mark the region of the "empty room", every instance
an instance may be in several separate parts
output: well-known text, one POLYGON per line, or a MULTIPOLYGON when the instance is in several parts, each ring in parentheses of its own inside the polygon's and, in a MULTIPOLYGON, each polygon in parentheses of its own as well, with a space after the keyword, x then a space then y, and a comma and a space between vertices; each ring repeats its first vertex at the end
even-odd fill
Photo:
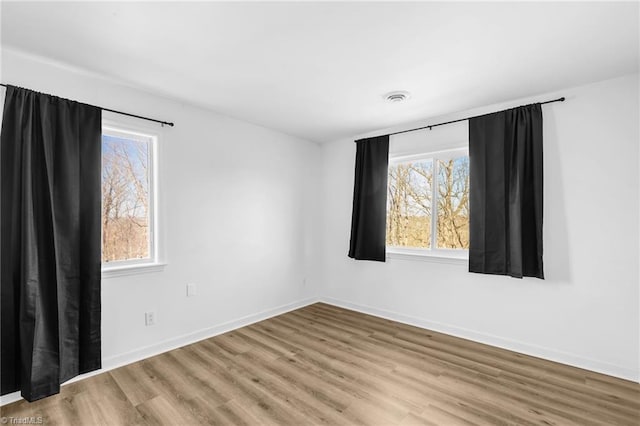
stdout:
POLYGON ((636 2, 331 2, 1 1, 0 6, 0 388, 0 424, 89 425, 640 425, 640 4, 636 2))

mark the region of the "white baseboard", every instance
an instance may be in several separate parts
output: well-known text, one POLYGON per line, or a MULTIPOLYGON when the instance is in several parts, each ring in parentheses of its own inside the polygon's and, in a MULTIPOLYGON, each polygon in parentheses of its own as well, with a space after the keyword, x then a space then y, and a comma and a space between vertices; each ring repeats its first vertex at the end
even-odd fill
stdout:
MULTIPOLYGON (((405 315, 394 312, 357 304, 328 297, 310 298, 277 307, 163 341, 156 344, 140 348, 133 351, 104 359, 102 369, 82 375, 68 381, 65 385, 80 380, 190 344, 252 324, 317 302, 321 302, 351 310, 450 335, 533 356, 636 382, 639 382, 640 372, 611 364, 551 349, 503 338, 485 333, 405 315)), ((19 392, 14 392, 0 397, 0 406, 8 404, 22 399, 19 392)))
POLYGON ((454 336, 532 356, 604 374, 640 383, 640 371, 634 370, 568 353, 556 350, 538 346, 468 329, 419 318, 417 318, 394 312, 357 304, 328 297, 323 297, 319 301, 332 305, 418 327, 435 331, 454 336))
MULTIPOLYGON (((309 298, 263 311, 190 333, 163 341, 122 354, 103 359, 102 369, 78 376, 64 383, 63 386, 77 381, 121 367, 180 347, 243 327, 318 302, 319 298, 309 298)), ((20 392, 14 392, 0 397, 0 406, 8 404, 22 399, 20 392)))

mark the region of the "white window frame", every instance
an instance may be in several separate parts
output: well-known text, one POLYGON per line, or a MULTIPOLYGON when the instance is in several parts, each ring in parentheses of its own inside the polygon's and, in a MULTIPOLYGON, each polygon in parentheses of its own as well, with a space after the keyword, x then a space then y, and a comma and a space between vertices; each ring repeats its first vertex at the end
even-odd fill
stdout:
POLYGON ((431 213, 431 233, 430 248, 411 248, 386 245, 386 251, 387 257, 391 259, 416 260, 427 260, 448 263, 466 263, 468 260, 468 249, 445 249, 437 247, 438 193, 437 189, 438 181, 438 160, 445 161, 465 155, 469 155, 468 147, 460 147, 440 151, 428 152, 413 155, 395 156, 389 158, 389 166, 425 160, 432 160, 432 171, 434 178, 432 180, 431 213))
POLYGON ((142 259, 128 259, 102 263, 102 277, 106 278, 150 272, 161 272, 166 264, 162 261, 159 219, 159 183, 158 174, 159 164, 158 157, 160 133, 157 129, 140 124, 128 122, 124 117, 120 119, 103 119, 102 126, 102 133, 127 138, 140 138, 149 142, 149 166, 150 170, 149 179, 149 257, 142 259))

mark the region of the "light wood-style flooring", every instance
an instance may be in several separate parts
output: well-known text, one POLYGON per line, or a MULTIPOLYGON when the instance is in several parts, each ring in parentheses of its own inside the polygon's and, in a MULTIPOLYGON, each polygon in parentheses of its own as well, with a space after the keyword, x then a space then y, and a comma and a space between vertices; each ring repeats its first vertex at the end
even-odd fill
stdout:
POLYGON ((60 394, 32 403, 21 401, 2 407, 0 416, 18 418, 42 416, 44 424, 93 425, 219 424, 224 425, 301 425, 320 424, 349 425, 631 425, 640 425, 640 384, 614 378, 324 304, 315 304, 298 310, 64 386, 60 394))

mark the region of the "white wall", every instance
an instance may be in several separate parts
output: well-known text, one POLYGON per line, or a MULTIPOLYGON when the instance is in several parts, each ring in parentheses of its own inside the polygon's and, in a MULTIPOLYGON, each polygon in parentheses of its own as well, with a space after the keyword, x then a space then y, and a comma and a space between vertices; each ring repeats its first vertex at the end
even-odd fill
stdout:
POLYGON ((2 82, 93 104, 175 122, 175 128, 157 128, 163 132, 160 142, 161 218, 167 266, 163 272, 102 279, 102 334, 103 366, 109 367, 307 303, 315 296, 314 266, 317 214, 314 195, 319 187, 319 145, 187 105, 141 92, 95 76, 62 67, 4 49, 2 53, 2 82), (145 310, 156 310, 156 326, 144 327, 145 310), (197 297, 186 297, 186 283, 197 283, 197 297))
POLYGON ((387 129, 323 145, 323 188, 322 294, 331 302, 483 342, 638 381, 639 341, 639 259, 638 88, 638 74, 576 88, 460 113, 402 127, 411 128, 566 95, 566 102, 543 105, 545 186, 544 225, 544 255, 546 280, 512 278, 468 273, 466 264, 391 259, 385 263, 350 260, 347 256, 351 215, 355 149, 354 139, 399 129, 387 129))
MULTIPOLYGON (((304 304, 322 295, 327 301, 484 342, 636 380, 638 376, 639 345, 638 236, 639 231, 638 120, 638 75, 557 92, 567 97, 566 103, 545 105, 545 243, 546 281, 467 274, 465 264, 394 260, 385 264, 347 259, 352 198, 355 137, 319 146, 308 142, 141 91, 92 75, 3 49, 0 80, 72 99, 176 122, 176 127, 161 129, 161 209, 167 267, 165 271, 103 280, 103 359, 105 369, 304 304), (145 328, 143 312, 153 309, 157 311, 157 325, 145 328), (186 298, 186 282, 198 283, 198 297, 186 298)), ((432 119, 416 125, 433 123, 555 97, 551 94, 432 119)), ((2 403, 15 399, 15 395, 2 398, 2 403)))

